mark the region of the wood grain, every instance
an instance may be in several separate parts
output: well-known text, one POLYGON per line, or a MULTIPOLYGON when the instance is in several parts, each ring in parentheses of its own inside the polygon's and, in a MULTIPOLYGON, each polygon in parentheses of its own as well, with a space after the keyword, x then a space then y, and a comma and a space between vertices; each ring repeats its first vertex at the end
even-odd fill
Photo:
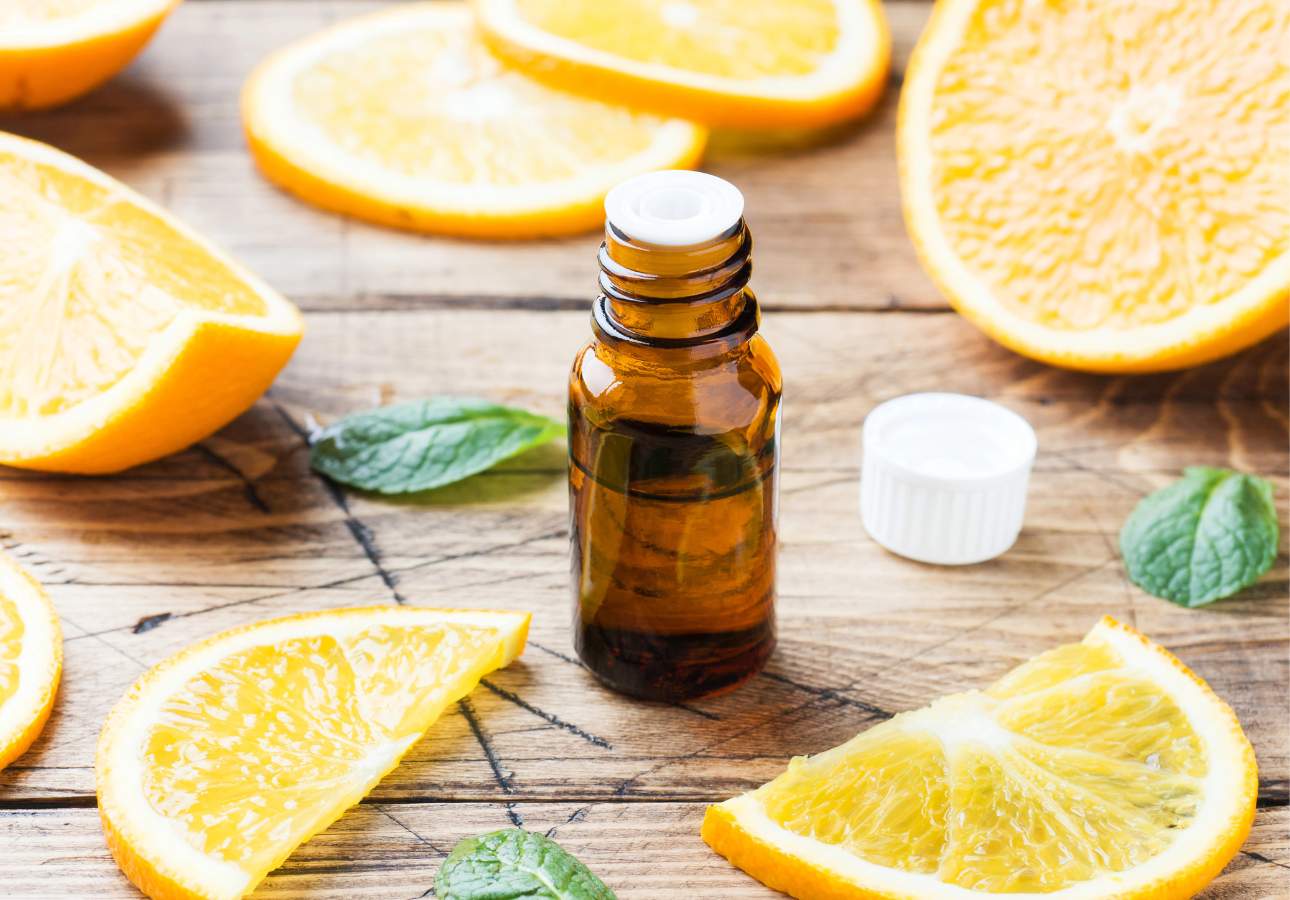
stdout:
POLYGON ((1124 618, 1170 646, 1234 704, 1259 750, 1266 802, 1284 803, 1289 769, 1286 562, 1241 598, 1192 612, 1143 595, 1125 582, 1114 544, 1119 525, 1142 494, 1174 477, 1184 464, 1235 465, 1274 476, 1285 504, 1284 341, 1271 341, 1238 358, 1178 375, 1133 379, 1090 378, 1022 361, 985 340, 955 316, 771 313, 764 328, 787 372, 781 592, 782 648, 769 674, 735 695, 683 709, 628 703, 603 690, 568 657, 565 485, 560 448, 547 448, 448 491, 399 502, 336 492, 308 470, 301 430, 355 408, 435 393, 472 391, 559 415, 564 368, 588 330, 585 314, 437 310, 313 315, 303 348, 266 401, 199 448, 121 476, 89 480, 9 471, 0 508, 11 549, 51 586, 67 627, 68 676, 58 715, 33 752, 11 770, 2 798, 89 797, 91 755, 98 724, 120 693, 147 666, 214 631, 273 613, 403 599, 422 604, 512 606, 535 611, 534 644, 520 665, 496 675, 471 701, 506 775, 501 786, 460 713, 450 716, 376 792, 382 799, 513 799, 628 798, 711 799, 751 787, 778 772, 788 755, 831 747, 888 713, 919 706, 937 694, 981 685, 1029 655, 1078 636, 1105 612, 1124 618), (856 513, 859 426, 865 412, 886 396, 945 385, 942 370, 958 373, 953 387, 1001 400, 1036 422, 1041 446, 1026 528, 1015 550, 995 562, 950 573, 890 557, 862 535, 856 513), (886 350, 853 353, 881 334, 886 350))
MULTIPOLYGON (((427 897, 440 862, 458 839, 510 825, 502 809, 479 803, 364 803, 301 849, 254 894, 275 900, 402 900, 427 897)), ((771 900, 784 895, 768 890, 712 853, 697 836, 703 804, 666 802, 614 803, 540 803, 518 804, 527 828, 550 833, 600 874, 622 900, 656 900, 674 897, 689 900, 771 900)), ((0 878, 9 896, 28 900, 62 900, 70 896, 115 900, 139 897, 117 870, 102 842, 95 811, 86 809, 50 810, 0 811, 0 878)), ((1290 811, 1278 809, 1260 819, 1242 853, 1200 897, 1205 900, 1284 900, 1286 870, 1262 860, 1285 854, 1290 811)))
MULTIPOLYGON (((105 713, 144 669, 204 635, 278 613, 376 603, 517 607, 535 613, 533 639, 522 661, 497 674, 443 720, 364 804, 304 848, 264 886, 263 896, 415 898, 429 887, 444 851, 461 836, 504 826, 515 817, 556 833, 628 899, 773 897, 708 851, 696 838, 703 805, 768 780, 795 754, 815 752, 945 692, 980 686, 1030 655, 1079 636, 1104 613, 1125 619, 1175 651, 1235 707, 1260 756, 1260 808, 1253 838, 1205 898, 1283 898, 1290 859, 1290 620, 1286 536, 1274 571, 1242 596, 1201 610, 1180 610, 1129 585, 1117 556, 1117 530, 1138 499, 1193 464, 1231 465, 1272 479, 1283 524, 1290 490, 1290 356, 1284 334, 1227 361, 1181 373, 1135 378, 1092 377, 1039 366, 1000 349, 948 310, 921 274, 901 226, 892 141, 895 89, 870 122, 814 141, 755 147, 746 136, 718 135, 709 164, 744 187, 758 241, 756 281, 786 380, 781 575, 781 646, 768 671, 733 696, 677 707, 629 702, 601 688, 569 655, 564 448, 551 445, 455 487, 405 500, 384 500, 332 487, 307 468, 307 432, 353 409, 440 393, 475 393, 560 416, 567 366, 587 330, 597 236, 528 244, 481 244, 397 234, 314 211, 266 186, 245 157, 235 95, 248 70, 275 45, 379 4, 364 0, 208 0, 186 3, 126 76, 67 108, 1 124, 76 152, 162 201, 235 253, 306 307, 309 331, 298 355, 267 397, 223 431, 184 453, 114 477, 88 479, 0 469, 0 543, 50 586, 66 631, 66 674, 54 718, 31 751, 0 775, 0 883, 12 897, 136 897, 106 856, 93 807, 92 749, 105 713), (899 393, 957 390, 997 399, 1033 421, 1041 439, 1025 529, 1013 551, 991 563, 952 571, 911 563, 882 552, 862 533, 857 512, 860 424, 873 405, 899 393)), ((888 3, 900 67, 927 13, 924 2, 888 3)))

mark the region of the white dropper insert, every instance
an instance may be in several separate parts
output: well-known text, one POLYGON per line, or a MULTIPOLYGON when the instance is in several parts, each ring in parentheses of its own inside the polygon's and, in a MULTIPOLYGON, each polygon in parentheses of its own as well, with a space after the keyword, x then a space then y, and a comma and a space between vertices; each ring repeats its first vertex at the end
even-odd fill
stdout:
POLYGON ((735 226, 743 215, 744 199, 740 191, 727 181, 703 172, 684 170, 664 170, 637 176, 620 183, 610 191, 605 200, 607 220, 620 233, 635 241, 665 247, 693 246, 717 239, 735 226))

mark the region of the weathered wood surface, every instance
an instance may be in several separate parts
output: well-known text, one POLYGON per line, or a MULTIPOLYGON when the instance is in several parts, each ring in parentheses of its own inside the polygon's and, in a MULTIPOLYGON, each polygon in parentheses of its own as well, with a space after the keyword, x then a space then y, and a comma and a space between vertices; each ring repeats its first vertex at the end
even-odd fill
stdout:
MULTIPOLYGON (((1186 612, 1128 587, 1113 549, 1114 533, 1135 501, 1186 463, 1232 464, 1273 475, 1285 497, 1284 345, 1279 341, 1188 375, 1105 380, 1057 372, 1018 359, 987 342, 954 315, 780 313, 768 317, 767 329, 788 374, 783 511, 783 648, 767 675, 735 695, 682 709, 622 702, 568 660, 564 484, 559 451, 539 452, 448 492, 401 504, 344 494, 344 507, 307 468, 300 428, 356 406, 443 391, 475 390, 557 413, 565 362, 586 332, 583 313, 542 313, 542 348, 534 350, 534 313, 441 311, 315 314, 301 353, 267 400, 201 448, 118 477, 89 480, 8 471, 3 482, 5 541, 53 590, 67 629, 67 674, 58 712, 34 751, 9 770, 0 797, 8 807, 89 802, 93 740, 106 710, 142 669, 204 634, 273 613, 390 600, 393 591, 415 603, 515 606, 535 611, 534 643, 519 666, 492 676, 471 702, 497 770, 460 712, 447 717, 375 794, 374 803, 461 800, 513 803, 522 816, 531 802, 703 801, 743 790, 775 774, 790 754, 824 749, 889 713, 916 706, 945 691, 978 685, 1055 641, 1075 638, 1103 612, 1126 618, 1175 649, 1235 705, 1260 751, 1264 814, 1285 807, 1287 774, 1286 565, 1244 596, 1205 610, 1186 612), (953 387, 1001 399, 1037 423, 1042 448, 1026 529, 1016 549, 995 563, 949 573, 886 556, 861 534, 855 510, 858 428, 865 410, 887 396, 945 383, 940 370, 956 373, 953 387), (916 361, 919 353, 938 359, 938 372, 916 361), (420 360, 393 372, 388 359, 420 360)), ((691 845, 677 868, 736 887, 744 882, 691 845)), ((1247 857, 1238 869, 1242 891, 1285 872, 1247 857)), ((359 842, 350 850, 377 867, 389 859, 380 843, 359 842)), ((425 836, 450 844, 427 812, 425 836)), ((352 889, 375 876, 359 862, 352 889)), ((656 812, 623 812, 644 828, 656 812)), ((329 887, 347 897, 352 883, 341 878, 329 887)), ((697 822, 697 804, 682 819, 697 822)))
MULTIPOLYGON (((1140 497, 1192 464, 1232 465, 1274 479, 1283 524, 1287 519, 1287 346, 1283 335, 1230 360, 1184 373, 1129 379, 1073 375, 1030 363, 996 347, 948 310, 920 273, 900 223, 892 146, 894 91, 876 118, 822 146, 768 155, 718 149, 711 167, 745 186, 759 241, 757 285, 768 309, 766 331, 786 371, 780 650, 767 673, 733 696, 679 707, 631 703, 602 690, 570 657, 563 449, 552 446, 438 494, 396 502, 333 489, 308 471, 304 432, 352 409, 439 392, 474 392, 559 415, 568 360, 586 336, 596 237, 507 246, 397 235, 312 211, 263 184, 244 154, 236 119, 236 87, 268 48, 373 3, 278 0, 189 1, 127 76, 76 105, 4 126, 52 141, 115 173, 171 206, 263 273, 307 308, 309 335, 268 398, 222 432, 183 454, 112 478, 85 479, 0 470, 0 542, 50 585, 66 630, 66 676, 54 718, 31 752, 0 775, 0 883, 12 897, 136 896, 110 863, 95 820, 91 760, 98 729, 109 707, 148 665, 219 629, 284 612, 371 603, 508 606, 534 611, 533 641, 521 663, 490 677, 465 708, 450 714, 368 801, 307 847, 263 887, 266 896, 415 898, 428 888, 444 851, 458 838, 522 818, 530 828, 553 828, 625 897, 669 899, 772 896, 709 852, 696 837, 703 805, 771 778, 791 755, 826 749, 890 713, 919 706, 943 692, 979 686, 1029 655, 1080 635, 1104 612, 1126 619, 1176 651, 1233 704, 1260 754, 1260 810, 1253 839, 1206 898, 1284 898, 1290 857, 1290 619, 1285 551, 1263 583, 1233 600, 1190 612, 1147 596, 1126 583, 1115 546, 1119 526, 1140 497), (925 388, 966 391, 1002 401, 1036 423, 1041 443, 1025 530, 1013 551, 988 565, 945 571, 886 555, 863 535, 857 512, 859 423, 877 401, 925 388)), ((911 45, 926 6, 907 2, 888 7, 900 48, 911 45)))
MULTIPOLYGON (((500 809, 477 803, 371 803, 360 806, 299 850, 284 866, 268 878, 254 896, 279 900, 315 900, 320 897, 354 900, 417 900, 428 895, 440 860, 456 840, 509 824, 500 809), (356 859, 355 846, 369 849, 356 859)), ((704 806, 693 803, 661 802, 623 803, 543 803, 524 804, 525 827, 554 833, 555 838, 604 876, 622 900, 771 900, 782 895, 767 890, 750 879, 732 879, 712 863, 712 852, 696 837, 704 806)), ((139 897, 119 875, 101 839, 96 811, 87 809, 41 810, 0 818, 0 880, 9 898, 127 900, 139 897)), ((1286 897, 1284 871, 1259 859, 1285 858, 1290 811, 1278 808, 1260 818, 1245 849, 1205 893, 1206 900, 1245 900, 1286 897)))

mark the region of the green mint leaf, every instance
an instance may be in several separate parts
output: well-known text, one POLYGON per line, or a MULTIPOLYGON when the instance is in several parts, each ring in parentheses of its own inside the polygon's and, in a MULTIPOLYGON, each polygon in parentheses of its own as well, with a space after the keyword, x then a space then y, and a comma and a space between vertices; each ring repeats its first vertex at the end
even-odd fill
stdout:
POLYGON ((1276 558, 1279 533, 1271 485, 1263 479, 1225 469, 1189 467, 1180 480, 1144 498, 1129 517, 1120 534, 1121 550, 1130 579, 1149 593, 1184 606, 1197 607, 1232 595, 1257 581, 1271 566, 1276 558))
POLYGON ((518 829, 505 829, 458 842, 436 876, 435 891, 438 900, 616 900, 614 893, 584 865, 552 840, 542 835, 518 829))
POLYGON ((519 453, 535 447, 563 434, 566 427, 549 418, 475 398, 437 397, 422 401, 389 406, 353 414, 323 429, 312 442, 310 461, 314 469, 334 480, 362 489, 390 495, 438 488, 469 477, 519 453))

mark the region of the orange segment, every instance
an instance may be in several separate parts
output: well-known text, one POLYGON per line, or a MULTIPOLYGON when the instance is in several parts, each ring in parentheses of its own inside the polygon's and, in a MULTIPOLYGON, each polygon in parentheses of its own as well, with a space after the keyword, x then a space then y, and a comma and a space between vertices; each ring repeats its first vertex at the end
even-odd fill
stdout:
POLYGON ((254 402, 289 357, 301 334, 300 316, 290 304, 161 211, 111 178, 47 146, 0 134, 0 188, 7 201, 0 210, 0 428, 0 464, 78 472, 113 471, 170 453, 208 435, 254 402))
POLYGON ((953 900, 1043 896, 1055 899, 1183 900, 1203 888, 1234 855, 1250 830, 1257 790, 1257 772, 1252 750, 1230 709, 1168 652, 1126 627, 1104 618, 1080 643, 1058 648, 1023 664, 987 690, 950 695, 863 732, 847 743, 813 757, 793 759, 786 772, 757 790, 708 809, 702 833, 709 845, 764 883, 803 900, 953 900))
POLYGON ((48 107, 74 99, 120 71, 142 48, 179 0, 6 0, 0 7, 0 109, 16 110, 48 107))
POLYGON ((346 22, 280 51, 257 70, 244 91, 244 120, 252 149, 265 174, 288 190, 320 206, 393 226, 486 237, 514 237, 575 232, 601 224, 604 193, 621 179, 653 169, 693 166, 701 153, 707 134, 690 123, 630 111, 545 87, 497 60, 477 41, 468 9, 458 3, 412 4, 346 22))
POLYGON ((786 830, 844 849, 849 853, 884 866, 928 874, 937 872, 945 852, 949 796, 946 754, 933 736, 910 734, 882 736, 869 748, 863 747, 868 732, 808 762, 794 760, 774 791, 764 796, 765 815, 786 830), (892 803, 902 790, 915 789, 921 784, 930 787, 919 803, 892 803), (858 754, 866 761, 863 767, 853 765, 858 754))
POLYGON ((369 792, 450 705, 470 691, 485 674, 514 660, 523 648, 530 616, 512 612, 373 607, 293 616, 228 631, 190 647, 146 673, 113 710, 101 734, 95 763, 100 811, 109 845, 122 870, 151 898, 241 898, 303 842, 326 827, 369 792))
POLYGON ((1034 3, 1021 0, 950 0, 939 5, 911 61, 902 98, 899 143, 907 223, 924 262, 954 305, 992 336, 1019 352, 1060 365, 1099 371, 1148 371, 1191 365, 1232 353, 1282 328, 1290 317, 1290 206, 1285 201, 1290 175, 1290 144, 1270 139, 1290 116, 1290 8, 1277 0, 1170 0, 1160 3, 1034 3))
POLYGON ((57 615, 48 596, 40 585, 7 557, 0 553, 0 770, 22 755, 41 732, 53 706, 61 674, 62 660, 62 636, 57 615))
POLYGON ((516 0, 474 0, 488 44, 512 62, 544 81, 602 99, 715 124, 742 127, 815 127, 833 123, 865 113, 881 93, 890 57, 890 41, 881 6, 872 0, 516 0))

